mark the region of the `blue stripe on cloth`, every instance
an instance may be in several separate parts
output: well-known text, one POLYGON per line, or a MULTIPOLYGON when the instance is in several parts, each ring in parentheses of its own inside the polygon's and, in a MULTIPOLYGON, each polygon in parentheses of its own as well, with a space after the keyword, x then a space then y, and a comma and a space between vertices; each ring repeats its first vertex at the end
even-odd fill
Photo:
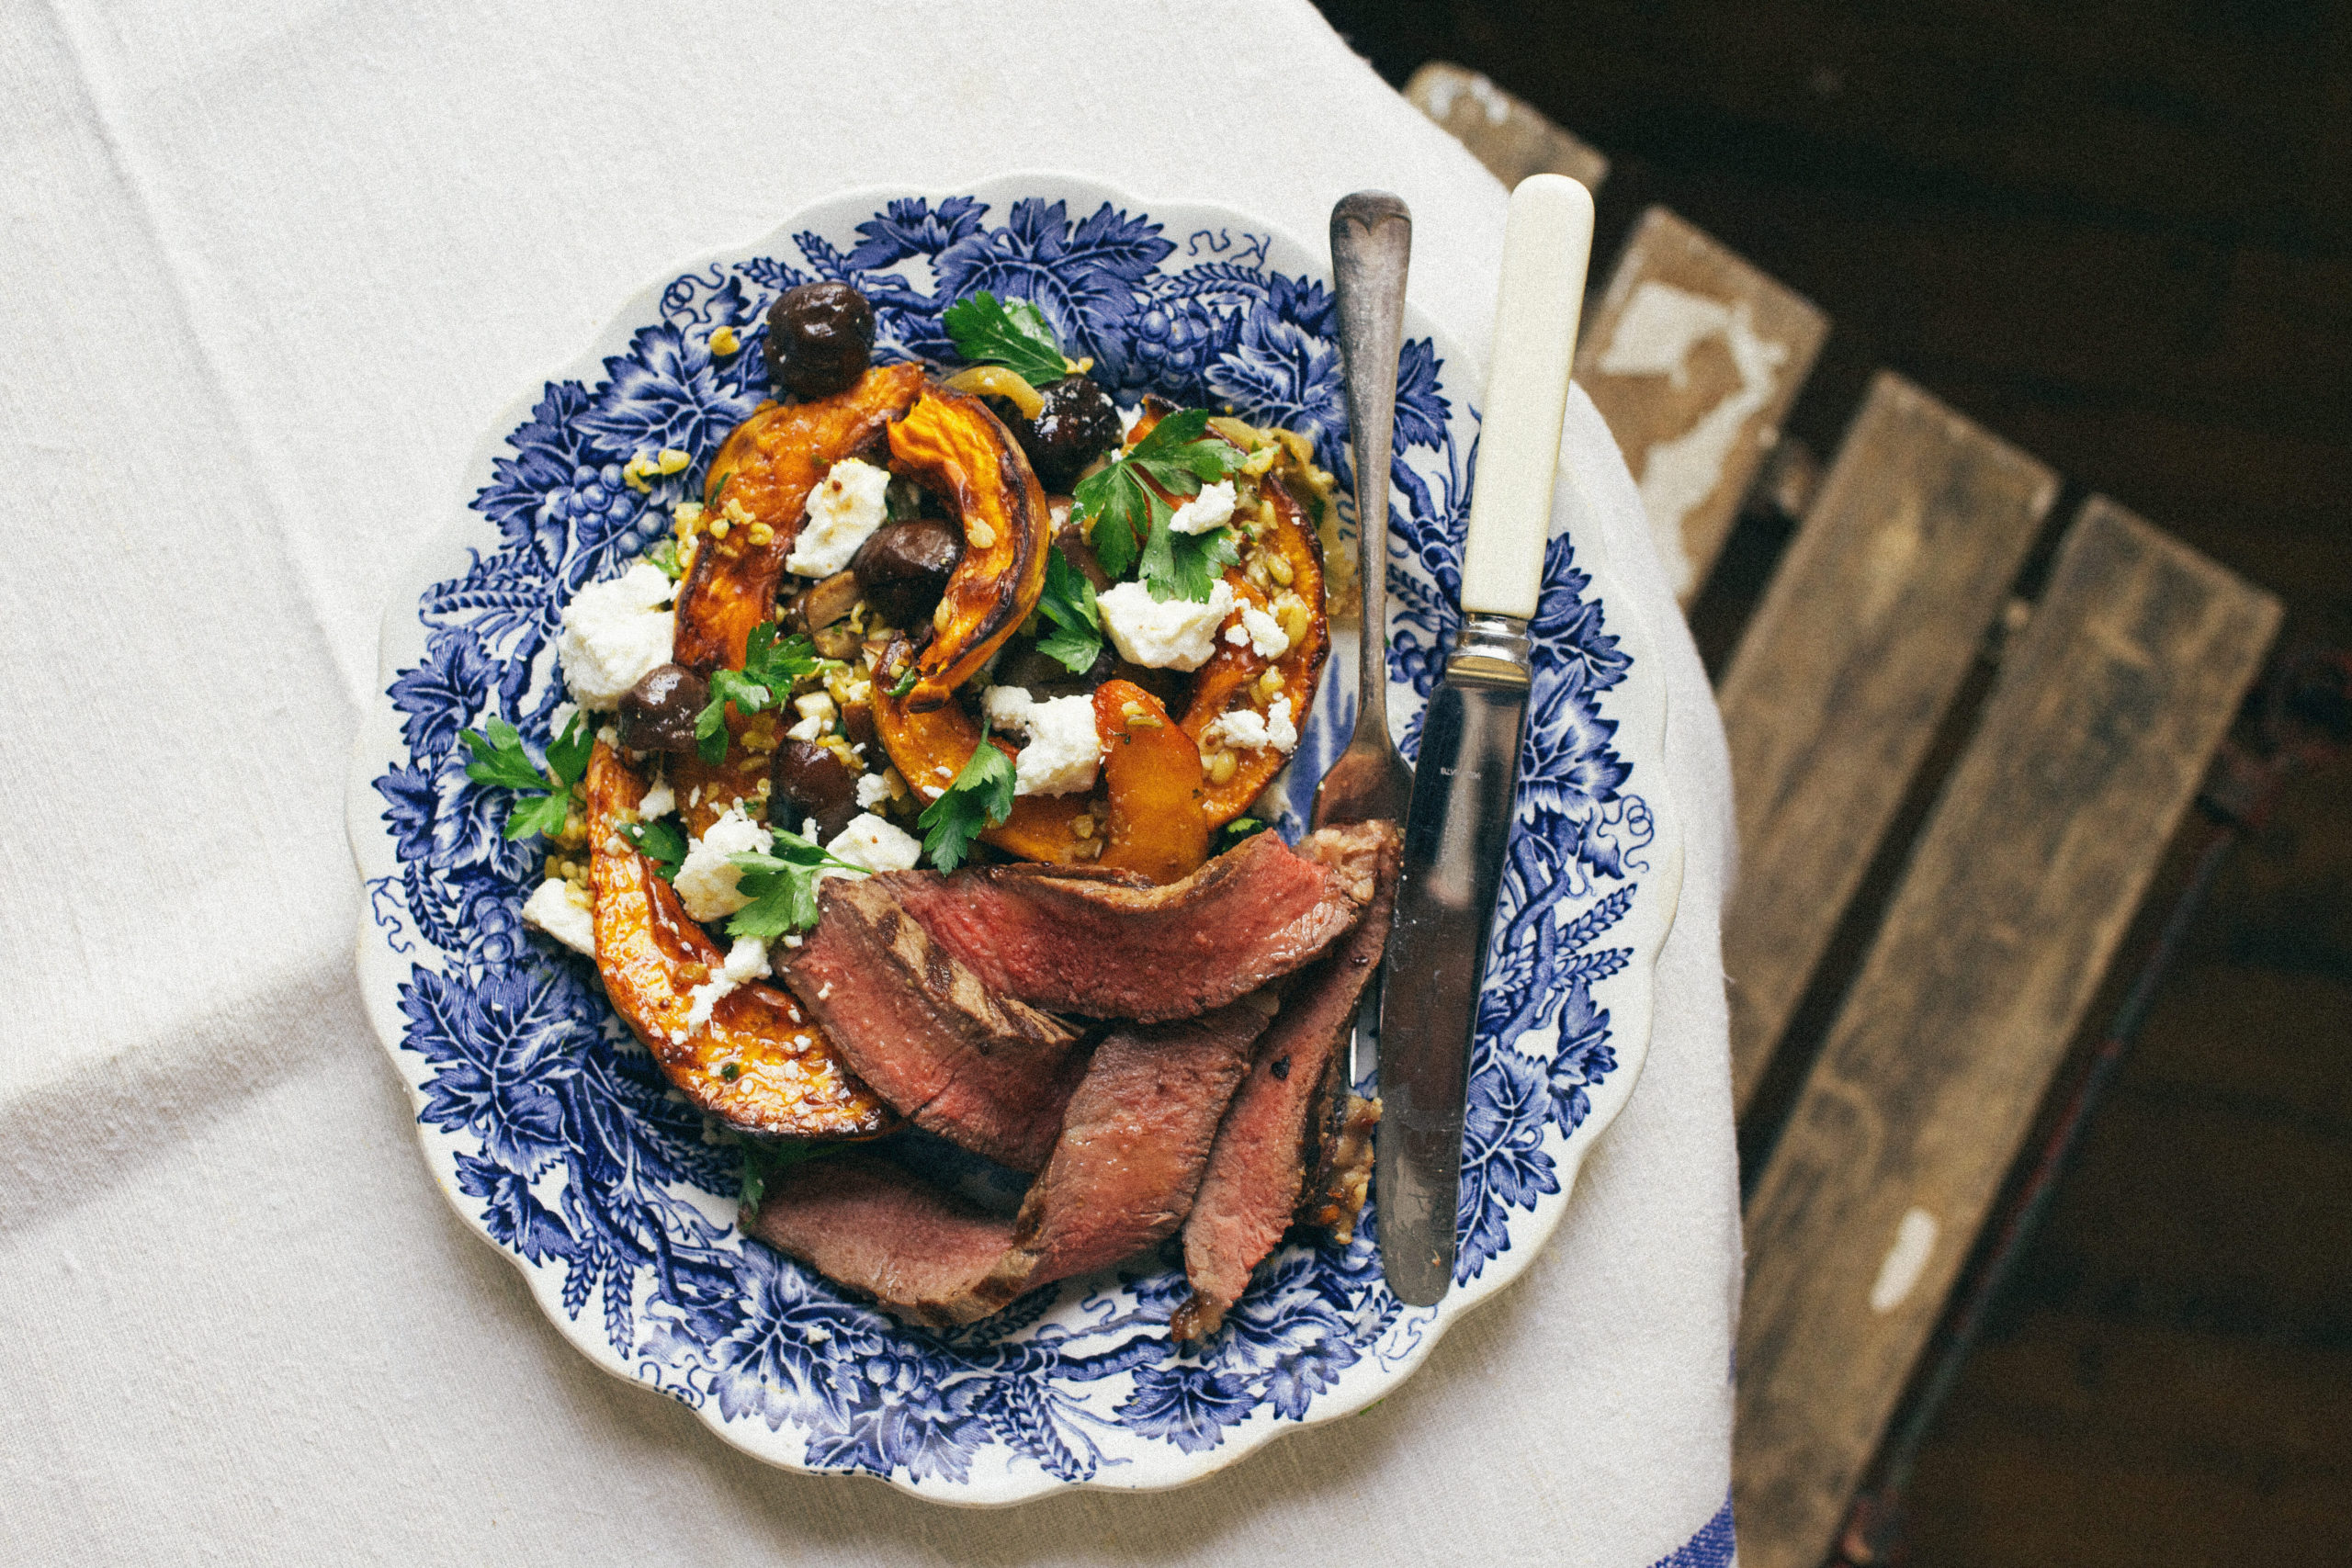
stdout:
POLYGON ((1651 1568, 1728 1568, 1734 1560, 1735 1534, 1731 1502, 1727 1496, 1724 1506, 1689 1542, 1657 1562, 1651 1568))

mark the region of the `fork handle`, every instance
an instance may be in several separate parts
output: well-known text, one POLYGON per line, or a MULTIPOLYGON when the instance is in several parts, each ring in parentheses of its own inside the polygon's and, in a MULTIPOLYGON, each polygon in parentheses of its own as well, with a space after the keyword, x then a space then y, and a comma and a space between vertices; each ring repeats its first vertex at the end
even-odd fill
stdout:
POLYGON ((1358 573, 1361 594, 1360 670, 1356 735, 1385 735, 1386 725, 1385 570, 1390 472, 1404 305, 1411 238, 1411 218, 1404 201, 1384 191, 1363 191, 1345 197, 1333 208, 1329 225, 1345 389, 1351 428, 1359 542, 1358 573))

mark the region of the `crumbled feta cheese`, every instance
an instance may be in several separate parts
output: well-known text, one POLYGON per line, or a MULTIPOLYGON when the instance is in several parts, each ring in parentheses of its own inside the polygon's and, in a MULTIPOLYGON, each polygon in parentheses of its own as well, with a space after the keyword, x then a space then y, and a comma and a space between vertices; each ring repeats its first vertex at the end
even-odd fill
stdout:
POLYGON ((828 853, 869 872, 913 869, 919 862, 922 847, 920 841, 885 819, 869 812, 853 818, 841 833, 824 846, 828 853))
POLYGON ((1121 582, 1097 597, 1103 625, 1119 655, 1136 665, 1188 671, 1200 668, 1215 652, 1217 629, 1232 610, 1233 597, 1230 584, 1219 578, 1207 602, 1177 599, 1156 601, 1142 582, 1121 582))
POLYGON ((786 737, 814 744, 831 732, 837 711, 831 697, 824 691, 813 691, 795 699, 793 705, 800 719, 786 730, 786 737))
POLYGON ((1250 647, 1261 659, 1277 659, 1289 649, 1290 642, 1279 621, 1272 614, 1245 600, 1240 605, 1238 622, 1225 630, 1225 640, 1235 647, 1250 647))
POLYGON ((859 775, 855 784, 855 801, 862 811, 871 811, 876 807, 891 799, 893 793, 887 779, 882 774, 870 773, 859 775))
POLYGON ((689 1011, 686 1020, 689 1031, 700 1029, 708 1024, 718 1002, 737 988, 739 983, 721 972, 715 975, 703 985, 694 987, 689 993, 689 1011))
POLYGON ((854 457, 838 462, 810 494, 807 506, 807 522, 785 564, 789 570, 802 576, 825 578, 844 570, 859 547, 880 526, 887 515, 886 497, 890 479, 889 472, 854 457))
POLYGON ((582 588, 565 610, 557 652, 572 698, 590 710, 612 710, 633 685, 652 669, 670 660, 674 638, 674 613, 662 607, 675 592, 670 580, 656 567, 640 561, 619 578, 582 588))
POLYGON ((548 716, 548 734, 552 737, 560 737, 565 733, 572 719, 581 711, 575 703, 565 701, 558 704, 548 716))
POLYGON ((1091 696, 1074 695, 1037 702, 1023 688, 996 687, 984 693, 983 708, 992 726, 1018 731, 1029 739, 1016 754, 1016 795, 1052 795, 1084 792, 1092 789, 1101 756, 1101 745, 1091 696))
POLYGON ((1175 510, 1169 525, 1172 532, 1198 536, 1231 521, 1237 502, 1236 488, 1230 479, 1205 486, 1195 495, 1175 510))
POLYGON ((593 960, 595 953, 592 901, 587 889, 555 877, 543 882, 527 898, 521 912, 524 922, 593 960))
POLYGON ((739 802, 718 819, 702 837, 690 842, 687 855, 673 876, 673 885, 690 916, 700 921, 712 921, 735 913, 752 901, 739 890, 740 868, 730 863, 728 857, 736 852, 770 852, 774 838, 766 827, 751 820, 739 802))
POLYGON ((758 938, 746 936, 735 939, 721 971, 728 978, 740 984, 751 980, 768 977, 772 973, 766 944, 758 938))
POLYGON ((1127 442, 1136 425, 1140 421, 1142 410, 1139 404, 1134 407, 1116 409, 1121 426, 1121 437, 1123 445, 1127 442))
POLYGON ((1288 695, 1275 698, 1265 716, 1246 708, 1226 712, 1203 728, 1200 739, 1204 746, 1221 745, 1231 750, 1261 750, 1270 748, 1286 753, 1295 749, 1298 737, 1288 695))
POLYGON ((674 792, 665 775, 657 779, 645 792, 638 807, 638 815, 640 820, 649 821, 673 813, 677 807, 674 792))

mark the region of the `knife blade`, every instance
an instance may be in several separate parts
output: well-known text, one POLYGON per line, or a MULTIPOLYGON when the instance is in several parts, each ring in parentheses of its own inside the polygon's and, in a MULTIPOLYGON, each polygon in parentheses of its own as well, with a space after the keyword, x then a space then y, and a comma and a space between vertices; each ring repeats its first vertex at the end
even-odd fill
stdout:
POLYGON ((1376 1132, 1377 1225, 1384 1272, 1395 1294, 1410 1305, 1435 1305, 1449 1290, 1454 1267, 1468 1070, 1494 906, 1511 823, 1518 760, 1531 678, 1529 625, 1537 609, 1557 461, 1591 242, 1592 203, 1585 187, 1559 175, 1535 175, 1519 185, 1510 200, 1476 484, 1463 547, 1462 627, 1426 711, 1404 840, 1402 881, 1383 971, 1381 1114, 1376 1132))

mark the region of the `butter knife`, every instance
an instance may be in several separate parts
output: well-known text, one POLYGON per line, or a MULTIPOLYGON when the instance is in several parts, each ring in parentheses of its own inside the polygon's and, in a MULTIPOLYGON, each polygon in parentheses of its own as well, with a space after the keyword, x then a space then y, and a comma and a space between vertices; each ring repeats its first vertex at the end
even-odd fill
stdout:
POLYGON ((1406 829, 1396 921, 1385 958, 1375 1176, 1382 1267, 1392 1291, 1408 1305, 1435 1305, 1448 1291, 1453 1272, 1468 1065, 1493 912, 1511 822, 1517 765, 1531 677, 1529 626, 1538 604, 1558 455, 1592 237, 1592 200, 1583 186, 1558 175, 1533 175, 1510 197, 1490 367, 1461 575, 1462 627, 1426 711, 1406 829))

